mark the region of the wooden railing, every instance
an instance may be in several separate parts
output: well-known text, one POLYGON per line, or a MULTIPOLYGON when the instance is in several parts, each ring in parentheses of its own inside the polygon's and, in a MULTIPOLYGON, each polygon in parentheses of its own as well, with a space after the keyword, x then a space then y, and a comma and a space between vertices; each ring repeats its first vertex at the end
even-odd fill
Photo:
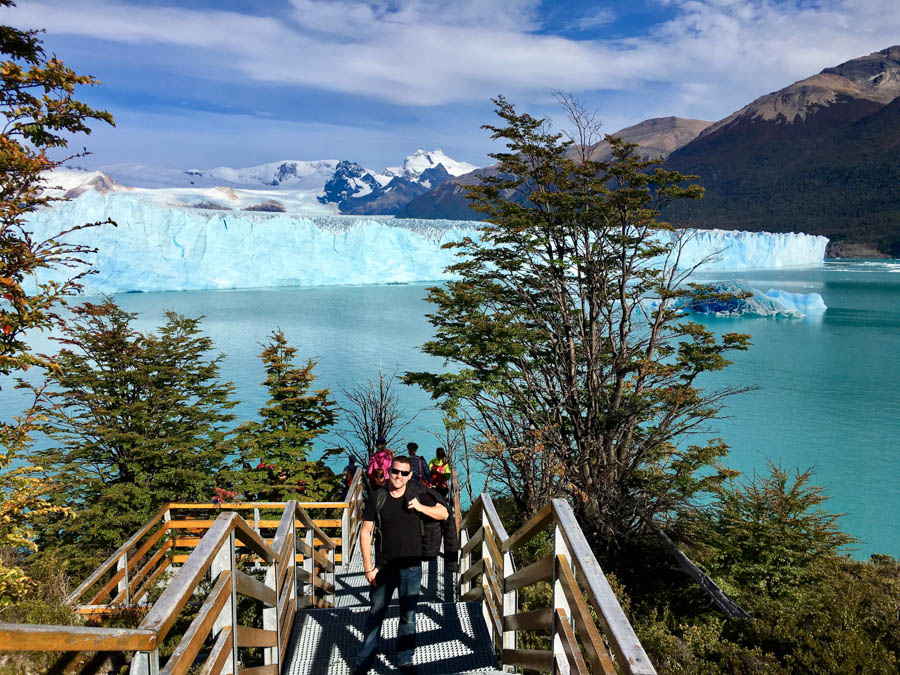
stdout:
POLYGON ((223 505, 216 519, 172 517, 182 509, 194 513, 219 507, 214 505, 168 504, 93 573, 68 598, 82 614, 95 614, 135 605, 149 608, 137 629, 0 624, 0 650, 83 651, 134 651, 131 673, 187 673, 206 643, 213 640, 201 673, 277 674, 286 650, 296 611, 305 607, 331 607, 334 602, 335 550, 349 541, 346 534, 341 542, 329 536, 320 526, 337 527, 348 519, 316 521, 309 516, 305 508, 348 509, 344 502, 300 505, 293 501, 281 504, 268 503, 223 505), (191 598, 201 591, 200 584, 207 577, 212 588, 161 670, 159 646, 166 640, 191 598), (238 596, 250 598, 262 604, 262 628, 237 625, 238 596), (264 666, 239 669, 241 648, 263 648, 264 666), (163 587, 161 594, 151 605, 147 599, 149 588, 163 587), (279 509, 279 520, 266 520, 264 511, 279 509), (252 508, 254 519, 247 521, 238 513, 252 508), (268 540, 259 532, 271 528, 275 534, 268 540), (191 549, 189 554, 176 553, 185 548, 191 549), (89 596, 88 604, 78 603, 89 596))
MULTIPOLYGON (((164 506, 70 594, 67 600, 82 615, 105 614, 147 604, 146 595, 165 575, 185 562, 220 512, 239 511, 256 531, 270 542, 285 507, 284 502, 264 503, 203 504, 171 503, 164 506)), ((305 531, 304 543, 296 555, 296 562, 309 568, 307 561, 309 547, 328 553, 324 543, 325 539, 335 543, 334 562, 339 563, 351 556, 357 539, 361 514, 362 472, 358 471, 343 502, 301 503, 304 514, 313 511, 321 511, 327 517, 296 521, 295 526, 305 531)))
POLYGON ((629 674, 651 674, 656 672, 620 606, 581 530, 569 505, 563 500, 555 499, 511 535, 507 534, 488 494, 482 493, 462 520, 460 533, 461 561, 459 582, 461 600, 481 600, 486 623, 493 639, 500 642, 503 664, 550 672, 601 673, 613 675, 618 671, 629 674), (553 551, 548 555, 516 570, 512 554, 548 528, 552 528, 553 551), (517 591, 539 582, 551 582, 551 606, 519 612, 517 591), (518 649, 518 631, 549 632, 552 644, 549 650, 518 649), (599 628, 592 615, 592 610, 599 621, 599 628))
POLYGON ((348 538, 346 544, 342 545, 343 560, 350 561, 359 538, 359 532, 361 527, 366 483, 364 477, 364 470, 358 467, 348 487, 343 501, 348 505, 343 511, 342 524, 342 533, 348 538))

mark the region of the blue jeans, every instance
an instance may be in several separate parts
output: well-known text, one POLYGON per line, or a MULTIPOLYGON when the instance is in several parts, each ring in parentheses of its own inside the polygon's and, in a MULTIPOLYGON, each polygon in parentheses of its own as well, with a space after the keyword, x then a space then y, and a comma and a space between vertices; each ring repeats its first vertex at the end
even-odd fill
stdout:
POLYGON ((397 667, 411 665, 415 648, 416 608, 420 593, 422 572, 421 563, 402 567, 390 564, 384 569, 379 571, 376 577, 376 584, 370 588, 370 607, 367 614, 363 634, 363 645, 356 657, 354 672, 365 672, 374 665, 377 645, 381 627, 394 591, 398 590, 400 617, 399 621, 397 647, 397 667))

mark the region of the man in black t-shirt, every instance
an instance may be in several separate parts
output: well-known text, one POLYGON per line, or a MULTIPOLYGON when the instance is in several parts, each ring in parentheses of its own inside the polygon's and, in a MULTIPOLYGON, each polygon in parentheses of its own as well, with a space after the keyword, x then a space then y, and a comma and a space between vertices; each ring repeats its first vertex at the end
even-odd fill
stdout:
POLYGON ((366 618, 362 647, 357 655, 354 673, 366 673, 374 663, 379 633, 392 595, 397 589, 400 608, 397 649, 397 665, 402 669, 411 668, 415 646, 415 618, 421 583, 422 544, 420 518, 444 520, 449 516, 447 508, 438 502, 426 491, 416 490, 416 495, 406 493, 411 474, 411 458, 401 456, 393 459, 388 485, 372 492, 363 512, 363 523, 360 535, 360 544, 365 576, 370 585, 370 608, 366 618), (372 557, 372 535, 377 525, 375 558, 372 557))

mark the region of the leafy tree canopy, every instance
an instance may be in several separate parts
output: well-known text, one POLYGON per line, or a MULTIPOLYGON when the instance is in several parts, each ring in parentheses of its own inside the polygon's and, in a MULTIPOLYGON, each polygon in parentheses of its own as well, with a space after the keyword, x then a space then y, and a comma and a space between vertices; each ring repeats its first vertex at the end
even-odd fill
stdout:
POLYGON ((723 398, 735 390, 707 392, 695 385, 699 375, 728 366, 727 352, 746 349, 749 336, 730 333, 717 340, 706 328, 679 315, 671 300, 709 291, 686 283, 692 270, 677 266, 686 235, 657 218, 661 207, 674 200, 697 199, 702 193, 692 177, 666 170, 635 155, 636 146, 608 136, 613 158, 607 162, 589 161, 590 147, 598 140, 594 118, 570 97, 561 97, 576 128, 567 141, 544 121, 519 112, 502 97, 495 100, 503 126, 486 126, 508 149, 494 155, 500 174, 468 189, 475 208, 489 216, 479 236, 448 245, 458 251, 458 261, 448 269, 457 279, 428 291, 436 337, 422 349, 454 365, 450 373, 407 373, 405 381, 423 386, 449 410, 467 418, 485 440, 487 460, 502 467, 494 473, 526 512, 541 507, 552 494, 569 496, 590 539, 612 544, 639 531, 642 518, 669 516, 688 506, 696 493, 711 490, 731 473, 712 467, 728 448, 718 440, 689 444, 684 440, 717 415, 723 398), (532 471, 534 457, 540 459, 541 471, 532 471))
MULTIPOLYGON (((100 84, 94 77, 76 74, 55 57, 47 58, 37 31, 24 31, 8 26, 0 26, 0 113, 4 118, 0 131, 0 390, 9 387, 8 379, 34 366, 52 367, 50 359, 32 352, 25 338, 30 331, 49 329, 57 319, 56 308, 79 289, 78 279, 86 272, 82 259, 88 249, 59 241, 66 231, 44 241, 34 241, 25 222, 35 210, 54 201, 43 193, 45 182, 42 173, 63 163, 67 157, 50 158, 48 151, 67 147, 69 134, 89 133, 91 121, 114 123, 110 113, 93 109, 74 97, 76 87, 100 84), (73 276, 63 283, 36 283, 33 276, 42 269, 69 267, 73 276)), ((32 520, 57 509, 43 499, 48 486, 39 467, 23 466, 21 460, 35 426, 35 418, 29 412, 14 420, 0 420, 0 547, 16 550, 33 548, 32 520)), ((29 589, 29 581, 19 567, 0 564, 0 605, 11 603, 29 589)), ((11 0, 0 0, 0 9, 15 5, 11 0)), ((84 226, 74 224, 68 232, 84 226)))

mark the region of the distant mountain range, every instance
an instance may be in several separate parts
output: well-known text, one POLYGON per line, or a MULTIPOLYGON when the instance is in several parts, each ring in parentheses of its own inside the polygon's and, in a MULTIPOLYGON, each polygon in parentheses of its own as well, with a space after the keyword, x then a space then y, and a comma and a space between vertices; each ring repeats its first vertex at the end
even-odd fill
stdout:
MULTIPOLYGON (((674 117, 648 119, 638 124, 620 130, 611 135, 620 137, 629 142, 640 145, 642 157, 650 158, 665 158, 674 151, 688 144, 713 123, 707 121, 674 117)), ((464 186, 478 184, 481 175, 496 175, 496 170, 490 168, 478 169, 473 172, 445 182, 411 201, 397 213, 398 217, 419 218, 439 218, 477 220, 484 216, 470 208, 464 186)), ((590 155, 594 161, 604 161, 610 158, 610 145, 604 140, 593 146, 590 155)))
MULTIPOLYGON (((664 215, 674 221, 701 228, 819 234, 830 237, 829 255, 847 257, 884 256, 900 257, 900 45, 846 62, 758 99, 716 123, 672 117, 648 120, 611 134, 639 144, 644 156, 665 158, 665 167, 700 176, 699 182, 707 189, 703 200, 689 205, 673 205, 664 215)), ((398 216, 432 218, 479 218, 466 202, 464 186, 478 181, 479 171, 446 182, 415 199, 398 212, 398 216)), ((594 149, 593 158, 601 160, 608 158, 608 146, 603 142, 594 149)))
POLYGON ((215 196, 197 196, 200 201, 183 204, 203 208, 232 208, 246 201, 248 191, 264 190, 299 209, 309 210, 310 202, 316 202, 324 208, 312 208, 314 212, 359 215, 394 214, 411 200, 450 179, 476 170, 474 165, 452 159, 439 149, 429 150, 419 149, 406 157, 401 165, 377 172, 347 160, 284 160, 246 168, 219 167, 210 169, 171 169, 129 164, 108 166, 97 172, 76 169, 57 172, 51 183, 63 183, 73 197, 91 188, 105 193, 113 185, 180 192, 181 197, 190 198, 191 191, 217 189, 229 199, 217 202, 215 196))
MULTIPOLYGON (((702 200, 686 205, 673 205, 664 215, 674 222, 700 228, 819 234, 830 237, 830 256, 900 255, 900 45, 841 64, 759 98, 718 122, 669 117, 650 119, 611 134, 639 145, 642 156, 664 159, 666 168, 698 175, 707 192, 702 200)), ((109 191, 131 186, 162 189, 157 200, 194 208, 259 210, 473 220, 483 217, 469 207, 465 187, 496 171, 453 160, 440 150, 418 149, 399 165, 375 172, 349 160, 282 161, 241 169, 223 167, 201 170, 157 169, 139 165, 110 166, 99 172, 70 172, 64 175, 62 187, 73 197, 87 190, 109 191)), ((592 159, 608 159, 609 145, 602 142, 592 148, 592 159)))

